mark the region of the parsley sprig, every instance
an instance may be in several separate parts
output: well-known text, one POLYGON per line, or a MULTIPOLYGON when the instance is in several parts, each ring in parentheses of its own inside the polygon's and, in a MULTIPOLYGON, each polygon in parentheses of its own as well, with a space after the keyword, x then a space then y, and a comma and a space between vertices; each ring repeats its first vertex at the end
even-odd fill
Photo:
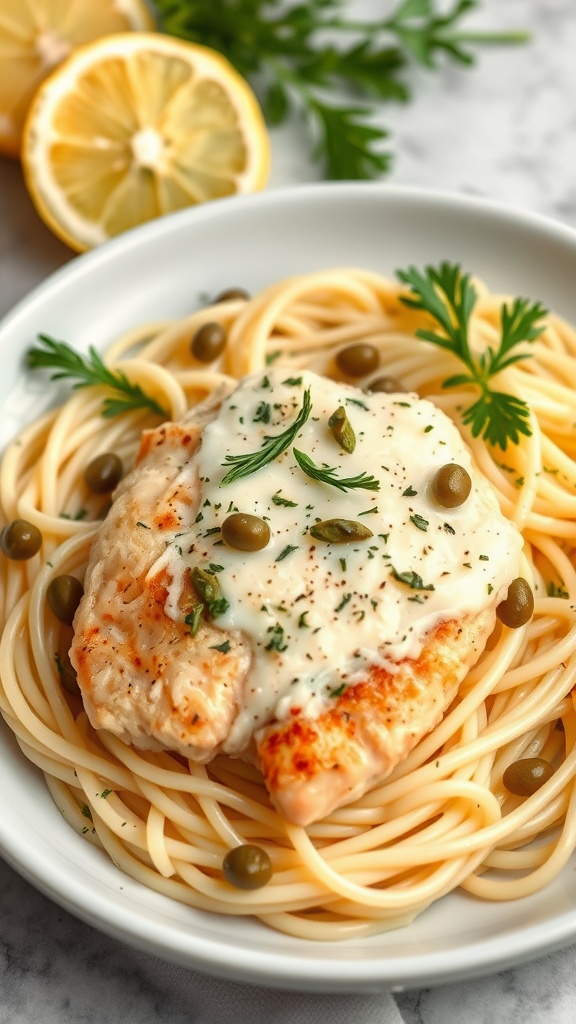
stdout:
POLYGON ((224 54, 244 77, 249 78, 260 93, 267 120, 272 125, 280 124, 295 112, 308 122, 313 139, 313 155, 324 163, 326 177, 337 179, 375 178, 388 170, 392 156, 383 148, 389 132, 374 122, 372 102, 407 102, 411 97, 409 65, 418 64, 431 71, 438 67, 438 56, 466 66, 473 63, 472 48, 478 45, 524 42, 527 34, 520 32, 493 33, 461 30, 461 18, 479 7, 479 0, 453 0, 450 10, 440 13, 434 0, 401 0, 392 15, 372 21, 354 21, 344 16, 344 0, 304 0, 288 5, 281 0, 222 0, 217 5, 211 0, 154 0, 162 31, 208 45, 224 54), (352 101, 338 98, 340 94, 354 97, 352 101))
POLYGON ((263 447, 256 452, 225 456, 224 464, 233 467, 226 473, 221 482, 221 486, 231 483, 241 478, 252 474, 279 457, 292 442, 308 418, 312 407, 309 387, 304 393, 302 405, 298 414, 293 423, 280 434, 273 436, 265 435, 263 447))
POLYGON ((426 312, 436 321, 438 328, 415 330, 417 336, 450 352, 465 364, 466 372, 455 374, 443 381, 443 387, 448 388, 474 384, 480 391, 480 397, 464 411, 463 422, 469 426, 474 437, 480 436, 490 444, 505 450, 509 441, 517 445, 521 435, 530 436, 529 409, 527 403, 514 395, 495 390, 491 386, 492 379, 504 369, 531 356, 525 348, 518 350, 518 346, 535 340, 544 330, 543 319, 548 311, 539 303, 519 297, 501 307, 499 348, 488 347, 478 355, 471 351, 469 339, 469 322, 477 300, 477 292, 468 274, 463 273, 459 265, 444 261, 438 268, 427 266, 423 273, 413 266, 397 272, 399 279, 411 288, 411 295, 401 297, 405 305, 426 312))
POLYGON ((27 355, 27 364, 31 369, 44 368, 55 370, 51 375, 52 380, 71 379, 77 382, 72 386, 76 389, 91 386, 105 386, 113 392, 113 396, 104 399, 102 405, 102 416, 108 418, 139 408, 147 409, 164 418, 168 418, 168 412, 137 384, 130 382, 122 371, 110 370, 104 363, 94 347, 90 346, 87 356, 83 356, 66 343, 40 333, 39 340, 43 346, 30 349, 27 355))

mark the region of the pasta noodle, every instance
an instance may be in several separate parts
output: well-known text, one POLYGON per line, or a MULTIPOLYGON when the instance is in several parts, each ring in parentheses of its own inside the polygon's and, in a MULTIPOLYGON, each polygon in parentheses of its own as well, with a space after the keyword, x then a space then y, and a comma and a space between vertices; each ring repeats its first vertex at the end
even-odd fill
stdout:
MULTIPOLYGON (((106 353, 107 364, 127 374, 178 419, 227 378, 242 378, 274 361, 329 374, 335 350, 360 339, 381 350, 379 374, 389 374, 437 405, 458 424, 482 472, 496 490, 503 512, 521 528, 525 541, 523 572, 535 591, 535 612, 529 624, 514 630, 499 627, 443 720, 374 791, 305 829, 287 823, 273 810, 258 771, 246 763, 221 756, 205 767, 171 754, 136 751, 108 733, 91 729, 77 693, 67 691, 66 654, 72 631, 56 622, 45 601, 49 580, 66 572, 81 577, 106 499, 87 494, 81 471, 99 452, 114 451, 129 465, 144 427, 158 421, 139 409, 108 420, 101 417, 102 388, 74 391, 65 403, 24 429, 3 456, 0 483, 3 524, 18 517, 37 525, 43 535, 42 551, 24 563, 1 558, 0 613, 2 623, 0 709, 24 754, 43 771, 53 799, 73 829, 104 849, 122 870, 143 884, 200 910, 257 917, 272 927, 297 937, 325 940, 367 935, 407 923, 434 901, 458 887, 480 899, 509 901, 544 887, 564 866, 576 847, 576 710, 572 695, 576 670, 576 411, 573 388, 576 371, 576 331, 552 314, 542 335, 531 345, 531 357, 502 371, 499 387, 529 402, 531 435, 502 451, 488 447, 461 425, 461 410, 471 393, 440 386, 458 368, 451 354, 414 337, 423 314, 399 302, 399 286, 376 273, 346 268, 294 277, 268 288, 252 299, 234 299, 204 307, 183 320, 147 325, 117 340, 106 353), (267 850, 275 871, 268 885, 251 892, 236 890, 222 877, 222 860, 229 848, 249 841, 267 850), (553 763, 554 773, 540 789, 526 798, 509 794, 502 781, 505 768, 517 759, 539 756, 553 763), (224 353, 207 369, 190 355, 190 338, 202 323, 219 321, 228 333, 224 353)), ((495 342, 502 298, 478 283, 479 299, 470 325, 475 348, 495 342)))

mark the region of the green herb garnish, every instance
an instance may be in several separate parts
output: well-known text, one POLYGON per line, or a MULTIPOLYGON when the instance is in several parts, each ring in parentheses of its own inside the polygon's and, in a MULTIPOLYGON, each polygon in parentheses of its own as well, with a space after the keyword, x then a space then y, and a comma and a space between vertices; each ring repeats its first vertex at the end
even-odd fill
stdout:
POLYGON ((271 407, 269 403, 263 401, 259 403, 256 412, 252 422, 261 422, 267 425, 270 421, 271 415, 271 407))
POLYGON ((295 113, 308 124, 315 143, 312 156, 323 162, 327 178, 346 180, 378 177, 388 170, 392 156, 382 148, 389 132, 371 121, 377 104, 405 102, 411 99, 410 64, 422 65, 428 72, 439 68, 438 56, 466 67, 473 64, 472 48, 477 45, 525 42, 527 35, 522 32, 495 33, 461 29, 461 18, 478 6, 478 0, 454 0, 449 8, 429 0, 399 0, 393 12, 370 21, 346 18, 342 0, 299 0, 287 5, 278 0, 223 0, 216 5, 210 0, 154 0, 162 31, 206 45, 223 53, 243 76, 251 80, 259 91, 268 124, 279 125, 295 113), (342 101, 331 98, 343 94, 342 101))
POLYGON ((294 551, 298 550, 298 547, 295 545, 291 545, 289 544, 282 550, 275 560, 277 562, 283 561, 287 557, 294 551))
POLYGON ((412 589, 422 591, 433 591, 435 588, 433 584, 424 584, 422 578, 416 572, 411 570, 409 571, 399 572, 391 565, 391 571, 393 576, 396 580, 412 589))
POLYGON ((275 493, 272 497, 272 503, 278 506, 291 507, 297 507, 298 503, 282 497, 279 493, 275 493))
POLYGON ((198 631, 204 609, 204 605, 200 602, 196 602, 191 607, 190 611, 185 616, 184 621, 190 628, 190 634, 193 638, 198 631))
POLYGON ((471 352, 469 344, 469 321, 477 300, 477 293, 468 274, 463 273, 459 265, 444 262, 437 268, 427 266, 423 273, 414 267, 398 272, 398 278, 412 289, 412 295, 401 297, 404 305, 427 312, 436 322, 439 329, 416 329, 417 336, 450 352, 465 365, 467 372, 456 374, 443 381, 443 388, 473 385, 480 389, 480 397, 464 411, 463 422, 469 425, 473 436, 480 436, 491 445, 506 449, 509 441, 517 445, 521 435, 531 436, 528 404, 514 395, 491 389, 490 381, 508 366, 529 357, 527 350, 517 351, 517 345, 535 340, 545 328, 540 322, 548 311, 540 304, 519 297, 501 307, 500 320, 500 339, 498 349, 488 347, 478 356, 471 352))
POLYGON ((302 427, 309 417, 312 406, 310 395, 310 387, 304 393, 302 406, 296 418, 290 427, 277 436, 271 437, 265 434, 263 447, 259 451, 235 456, 226 455, 224 464, 232 466, 221 482, 221 486, 231 483, 241 478, 252 474, 280 456, 293 441, 302 427))
POLYGON ((416 527, 424 532, 428 531, 429 521, 425 519, 425 518, 418 514, 414 514, 410 516, 410 520, 416 527))
POLYGON ((298 464, 305 474, 311 478, 335 487, 342 491, 358 488, 374 491, 380 489, 379 481, 375 477, 368 475, 364 472, 354 477, 348 478, 340 478, 334 475, 338 470, 334 467, 321 467, 317 465, 304 453, 293 447, 294 455, 298 464))
POLYGON ((287 644, 285 643, 284 628, 278 623, 275 624, 267 629, 267 633, 271 635, 269 642, 266 646, 265 649, 269 651, 274 650, 280 652, 287 650, 287 644))
POLYGON ((211 645, 210 648, 218 651, 224 653, 229 653, 231 646, 229 640, 225 640, 223 643, 216 645, 211 645))
POLYGON ((74 389, 92 386, 103 386, 109 388, 116 396, 103 399, 102 416, 109 418, 125 412, 140 408, 146 409, 164 418, 168 418, 168 413, 161 405, 143 391, 138 384, 131 383, 122 371, 111 370, 105 365, 96 349, 90 346, 87 356, 83 356, 65 343, 41 333, 38 338, 46 348, 31 348, 27 355, 27 364, 31 369, 45 368, 56 370, 51 376, 51 380, 68 379, 75 379, 74 389))

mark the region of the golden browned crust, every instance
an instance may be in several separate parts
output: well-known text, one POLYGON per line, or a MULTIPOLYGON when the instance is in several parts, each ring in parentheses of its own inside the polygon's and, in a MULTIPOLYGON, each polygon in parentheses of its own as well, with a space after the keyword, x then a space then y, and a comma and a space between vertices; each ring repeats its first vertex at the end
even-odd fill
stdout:
POLYGON ((435 727, 456 695, 460 683, 483 649, 495 623, 495 609, 490 608, 477 615, 443 622, 429 635, 419 657, 415 660, 405 659, 391 670, 375 664, 361 681, 346 688, 317 719, 306 719, 297 705, 291 709, 291 718, 285 722, 271 724, 258 735, 257 746, 259 762, 273 803, 287 819, 299 825, 305 825, 356 799, 385 778, 422 738, 435 727))

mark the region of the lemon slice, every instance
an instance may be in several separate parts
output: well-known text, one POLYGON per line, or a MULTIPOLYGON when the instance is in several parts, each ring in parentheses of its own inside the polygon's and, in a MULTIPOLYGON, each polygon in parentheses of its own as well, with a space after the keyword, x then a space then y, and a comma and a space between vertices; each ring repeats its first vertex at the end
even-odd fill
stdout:
POLYGON ((77 47, 105 34, 135 30, 149 30, 155 26, 144 0, 0 0, 0 137, 0 152, 16 157, 20 151, 22 127, 32 97, 38 86, 48 73, 77 47))
POLYGON ((110 35, 75 51, 40 87, 30 109, 24 132, 22 159, 27 186, 39 213, 55 234, 77 251, 91 248, 124 231, 155 217, 208 200, 264 188, 269 171, 269 141, 261 110, 250 87, 226 59, 211 49, 156 33, 134 33, 110 35))

